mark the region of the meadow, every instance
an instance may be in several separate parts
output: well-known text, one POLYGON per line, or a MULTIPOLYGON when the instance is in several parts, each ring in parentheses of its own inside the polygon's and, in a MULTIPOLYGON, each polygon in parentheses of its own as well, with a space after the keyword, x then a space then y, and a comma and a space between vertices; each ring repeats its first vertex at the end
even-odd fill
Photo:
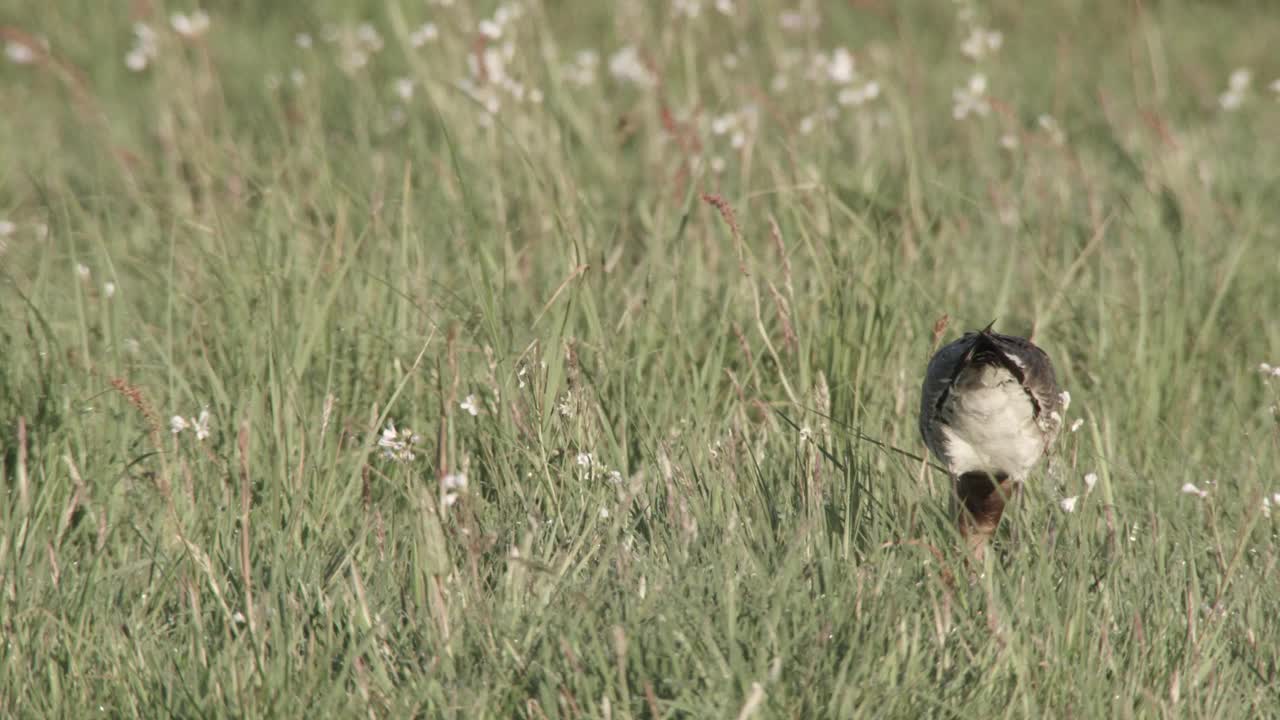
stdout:
POLYGON ((461 718, 1262 717, 1280 715, 1280 472, 1280 57, 1280 17, 1269 2, 614 0, 214 2, 0 0, 0 709, 2 717, 457 717, 461 718), (924 363, 938 344, 992 322, 1047 349, 1072 400, 1055 452, 1036 472, 983 566, 967 567, 947 508, 948 478, 925 460, 916 420, 924 363))

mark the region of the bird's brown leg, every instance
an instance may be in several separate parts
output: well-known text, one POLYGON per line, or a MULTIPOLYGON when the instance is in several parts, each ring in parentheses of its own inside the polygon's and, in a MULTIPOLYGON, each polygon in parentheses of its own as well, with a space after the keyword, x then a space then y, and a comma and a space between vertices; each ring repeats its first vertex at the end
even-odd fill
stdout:
POLYGON ((1001 519, 1006 504, 1019 485, 1007 476, 999 473, 994 479, 986 473, 971 472, 960 475, 955 481, 955 493, 959 511, 958 522, 960 532, 975 560, 980 562, 985 554, 985 550, 1001 519))

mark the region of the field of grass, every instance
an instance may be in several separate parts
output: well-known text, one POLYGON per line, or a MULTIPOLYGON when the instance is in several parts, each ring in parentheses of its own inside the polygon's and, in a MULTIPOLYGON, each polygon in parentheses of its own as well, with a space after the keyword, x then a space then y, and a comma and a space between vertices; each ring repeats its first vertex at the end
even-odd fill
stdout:
POLYGON ((622 0, 215 2, 203 17, 181 2, 0 1, 0 652, 0 715, 7 717, 1266 717, 1280 709, 1280 517, 1270 513, 1280 471, 1280 361, 1280 56, 1280 17, 1269 2, 989 2, 622 0), (1036 336, 1073 398, 1055 454, 1035 474, 983 568, 966 568, 947 509, 947 478, 924 463, 915 417, 925 362, 936 343, 996 319, 999 331, 1036 336))

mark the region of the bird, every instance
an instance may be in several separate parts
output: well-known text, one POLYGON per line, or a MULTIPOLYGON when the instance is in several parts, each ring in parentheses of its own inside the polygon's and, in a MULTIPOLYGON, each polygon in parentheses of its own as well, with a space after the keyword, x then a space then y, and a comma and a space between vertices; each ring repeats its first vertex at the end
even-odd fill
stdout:
POLYGON ((919 426, 923 441, 950 475, 952 515, 967 548, 980 563, 1002 517, 1007 502, 1015 496, 1034 468, 1049 451, 1060 431, 1070 396, 1059 387, 1049 355, 1027 338, 993 332, 994 321, 983 330, 966 332, 962 337, 940 348, 928 363, 922 387, 919 426))

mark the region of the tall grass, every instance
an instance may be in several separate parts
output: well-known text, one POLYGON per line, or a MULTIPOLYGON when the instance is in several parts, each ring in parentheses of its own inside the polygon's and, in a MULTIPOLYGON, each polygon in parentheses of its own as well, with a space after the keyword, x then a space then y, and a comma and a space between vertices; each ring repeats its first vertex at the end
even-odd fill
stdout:
POLYGON ((190 7, 63 2, 0 9, 8 62, 0 64, 0 220, 0 482, 0 712, 7 716, 457 716, 462 717, 1265 716, 1280 704, 1276 525, 1264 500, 1280 490, 1280 384, 1257 367, 1280 362, 1280 249, 1275 38, 1280 22, 1262 3, 728 3, 524 3, 515 12, 485 3, 216 3, 206 32, 183 37, 167 18, 190 7), (1036 335, 1073 397, 1063 438, 1007 521, 999 553, 983 568, 966 568, 947 514, 947 479, 924 462, 915 418, 922 367, 936 342, 995 319, 1001 331, 1036 335), (1000 29, 1003 41, 976 60, 960 52, 974 27, 1000 29), (953 117, 954 94, 980 72, 988 83, 967 118, 953 117), (1254 73, 1226 102, 1233 68, 1254 73), (377 443, 392 422, 395 454, 377 443))

